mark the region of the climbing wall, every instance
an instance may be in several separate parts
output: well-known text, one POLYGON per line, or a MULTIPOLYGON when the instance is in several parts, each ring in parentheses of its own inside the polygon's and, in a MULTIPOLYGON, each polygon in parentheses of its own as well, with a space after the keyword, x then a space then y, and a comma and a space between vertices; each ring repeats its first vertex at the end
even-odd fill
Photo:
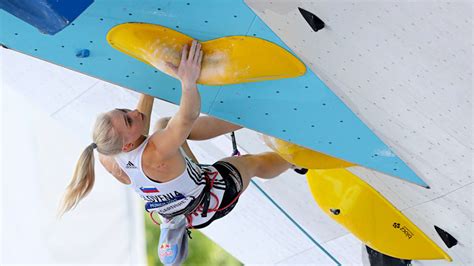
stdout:
MULTIPOLYGON (((127 22, 145 22, 159 24, 176 30, 203 41, 225 36, 240 35, 256 36, 271 41, 289 49, 281 39, 242 1, 224 0, 208 0, 205 5, 200 1, 142 1, 139 5, 129 0, 115 1, 113 7, 106 1, 93 2, 79 17, 63 30, 53 36, 43 34, 30 25, 3 11, 0 13, 2 21, 10 27, 3 27, 0 42, 7 47, 124 87, 150 94, 158 98, 177 104, 180 97, 180 89, 178 81, 137 60, 116 51, 107 44, 105 37, 107 33, 113 26, 127 22), (85 58, 81 52, 87 49, 91 55, 85 58)), ((429 186, 422 179, 390 150, 312 71, 308 70, 305 76, 297 78, 246 84, 215 87, 201 85, 202 111, 257 131, 283 139, 395 176, 422 186, 429 186)))
POLYGON ((473 143, 472 138, 472 3, 466 1, 456 2, 430 2, 376 3, 301 1, 289 1, 265 2, 248 0, 248 4, 259 16, 323 81, 362 120, 398 155, 420 174, 432 189, 425 190, 388 178, 380 178, 382 174, 358 167, 350 169, 378 190, 408 216, 453 257, 455 263, 472 264, 472 228, 473 224, 472 193, 473 189, 472 160, 473 143), (326 23, 326 29, 314 32, 298 11, 299 7, 311 12, 326 23), (448 250, 434 229, 434 225, 440 226, 458 238, 460 244, 448 250))

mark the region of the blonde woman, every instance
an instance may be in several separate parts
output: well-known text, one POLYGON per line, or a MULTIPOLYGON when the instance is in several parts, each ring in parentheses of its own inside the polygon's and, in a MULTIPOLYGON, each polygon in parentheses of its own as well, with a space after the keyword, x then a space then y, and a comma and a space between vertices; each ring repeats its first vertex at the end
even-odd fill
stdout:
POLYGON ((179 109, 173 117, 159 120, 156 126, 156 130, 151 136, 147 136, 154 97, 142 95, 136 110, 115 109, 101 115, 97 119, 93 133, 93 142, 83 152, 79 159, 72 179, 66 190, 62 204, 61 214, 74 208, 91 190, 94 184, 94 150, 97 150, 100 162, 117 180, 133 189, 146 201, 153 204, 153 208, 163 217, 170 218, 183 214, 188 217, 188 227, 202 228, 230 212, 237 202, 238 195, 247 188, 252 177, 274 178, 292 166, 276 153, 268 152, 259 154, 224 158, 210 166, 202 166, 198 164, 186 144, 186 140, 206 140, 239 129, 240 127, 221 120, 209 117, 200 117, 201 100, 196 83, 200 73, 203 54, 200 44, 194 40, 190 48, 184 47, 179 66, 168 64, 182 84, 182 94, 179 109))

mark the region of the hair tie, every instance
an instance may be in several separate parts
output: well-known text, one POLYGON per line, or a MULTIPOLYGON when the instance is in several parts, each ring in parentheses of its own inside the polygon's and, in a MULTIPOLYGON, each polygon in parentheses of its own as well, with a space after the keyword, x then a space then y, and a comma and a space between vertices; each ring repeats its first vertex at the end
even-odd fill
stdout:
POLYGON ((93 143, 91 144, 93 149, 96 149, 97 148, 97 144, 95 143, 93 143))

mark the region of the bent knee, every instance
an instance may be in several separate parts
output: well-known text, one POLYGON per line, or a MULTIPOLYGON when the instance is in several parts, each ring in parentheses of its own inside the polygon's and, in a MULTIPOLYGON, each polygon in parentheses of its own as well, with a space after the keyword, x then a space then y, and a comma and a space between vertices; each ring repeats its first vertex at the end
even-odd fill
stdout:
POLYGON ((221 160, 225 161, 230 163, 236 167, 242 175, 248 178, 250 178, 254 177, 259 170, 260 165, 260 161, 258 157, 258 156, 250 154, 247 154, 236 157, 228 157, 221 160))

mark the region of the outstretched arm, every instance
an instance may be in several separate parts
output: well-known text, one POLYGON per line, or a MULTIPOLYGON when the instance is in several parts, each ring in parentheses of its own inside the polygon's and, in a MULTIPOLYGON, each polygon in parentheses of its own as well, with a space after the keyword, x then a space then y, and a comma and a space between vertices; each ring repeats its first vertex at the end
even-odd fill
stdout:
POLYGON ((172 69, 181 82, 182 88, 182 92, 180 106, 176 114, 170 120, 164 130, 155 132, 150 139, 156 147, 160 157, 164 158, 168 158, 174 155, 179 151, 179 147, 185 142, 190 133, 194 123, 200 115, 201 101, 196 82, 200 75, 201 65, 203 54, 201 50, 201 46, 197 41, 193 41, 192 45, 188 52, 188 46, 183 47, 181 61, 179 66, 174 66, 168 63, 168 67, 172 69))
POLYGON ((149 135, 150 122, 152 109, 154 101, 154 97, 149 95, 143 94, 141 94, 137 106, 137 110, 142 113, 146 116, 145 121, 145 126, 142 135, 147 136, 149 135))

